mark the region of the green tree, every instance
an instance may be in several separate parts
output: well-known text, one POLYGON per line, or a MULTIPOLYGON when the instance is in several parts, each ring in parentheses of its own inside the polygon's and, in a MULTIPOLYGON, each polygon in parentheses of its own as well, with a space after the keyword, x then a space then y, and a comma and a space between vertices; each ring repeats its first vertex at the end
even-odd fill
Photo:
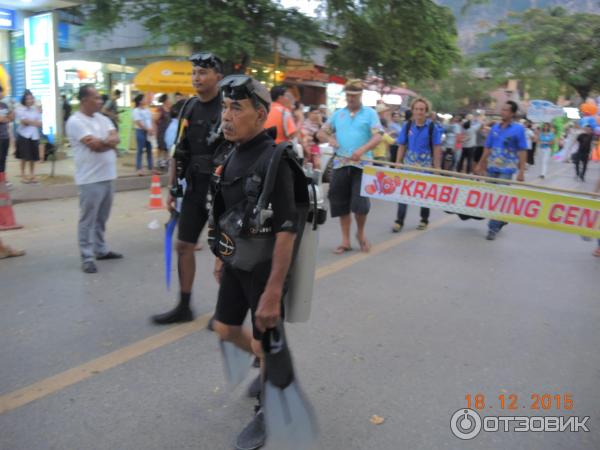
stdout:
POLYGON ((439 80, 421 80, 411 84, 411 88, 429 100, 436 111, 450 113, 465 113, 470 112, 476 109, 484 109, 490 104, 491 100, 489 93, 499 84, 497 80, 493 79, 484 79, 474 76, 472 68, 468 66, 454 68, 446 78, 439 80))
POLYGON ((362 78, 368 75, 374 75, 383 79, 385 83, 391 84, 414 79, 440 78, 446 75, 450 68, 460 60, 460 54, 456 44, 457 36, 454 17, 450 9, 438 5, 430 0, 329 0, 328 5, 328 14, 340 31, 338 39, 339 46, 333 50, 328 58, 328 64, 335 70, 348 75, 362 78))
POLYGON ((464 15, 474 6, 488 4, 490 0, 465 0, 463 5, 461 8, 461 14, 464 15))
POLYGON ((600 19, 600 15, 590 14, 568 14, 564 8, 554 8, 549 10, 531 9, 523 13, 512 15, 510 19, 499 24, 489 33, 501 36, 502 40, 491 45, 491 50, 481 56, 480 61, 493 69, 498 74, 510 74, 512 78, 524 80, 532 89, 536 89, 536 83, 541 83, 547 89, 561 92, 565 91, 563 84, 572 88, 584 99, 594 90, 600 89, 600 19))
POLYGON ((284 8, 278 2, 270 0, 148 0, 141 1, 119 0, 88 0, 81 9, 86 21, 87 28, 95 32, 108 32, 121 21, 134 20, 140 21, 155 39, 166 38, 169 44, 174 45, 185 44, 190 46, 192 51, 211 51, 225 59, 227 72, 243 72, 253 59, 273 61, 275 50, 283 37, 294 40, 305 54, 320 41, 322 36, 318 23, 313 19, 300 13, 295 9, 284 8))

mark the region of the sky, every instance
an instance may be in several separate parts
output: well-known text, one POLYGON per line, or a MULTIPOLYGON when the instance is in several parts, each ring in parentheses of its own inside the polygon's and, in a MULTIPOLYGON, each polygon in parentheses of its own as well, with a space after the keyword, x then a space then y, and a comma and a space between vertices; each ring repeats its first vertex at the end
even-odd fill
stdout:
POLYGON ((315 16, 314 11, 319 5, 321 1, 317 0, 280 0, 280 3, 285 7, 294 7, 305 14, 312 16, 315 16))

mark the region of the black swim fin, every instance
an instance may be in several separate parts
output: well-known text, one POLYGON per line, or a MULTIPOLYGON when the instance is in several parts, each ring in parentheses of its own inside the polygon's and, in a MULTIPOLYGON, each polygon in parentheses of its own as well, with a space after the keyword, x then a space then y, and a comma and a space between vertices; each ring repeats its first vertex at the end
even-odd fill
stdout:
POLYGON ((291 356, 282 324, 280 323, 277 328, 269 330, 263 334, 262 344, 265 355, 265 380, 262 400, 267 430, 268 442, 270 447, 282 450, 309 450, 315 445, 318 434, 318 429, 313 409, 301 389, 295 376, 291 356))

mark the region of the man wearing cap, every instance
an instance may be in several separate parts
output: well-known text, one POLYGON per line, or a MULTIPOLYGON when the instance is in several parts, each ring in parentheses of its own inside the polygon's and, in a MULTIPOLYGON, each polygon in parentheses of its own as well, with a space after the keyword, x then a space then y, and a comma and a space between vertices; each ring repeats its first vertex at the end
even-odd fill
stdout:
MULTIPOLYGON (((263 239, 274 239, 274 245, 271 258, 255 262, 251 270, 240 269, 227 257, 233 255, 252 261, 256 258, 256 252, 248 247, 236 247, 237 236, 229 236, 219 228, 210 247, 217 256, 215 264, 215 277, 220 285, 213 325, 214 330, 222 340, 230 342, 245 351, 263 357, 260 339, 266 330, 276 327, 282 316, 282 302, 285 282, 291 262, 298 225, 298 214, 295 201, 294 173, 287 158, 282 158, 278 166, 271 196, 268 200, 271 220, 263 239), (249 309, 251 313, 252 334, 242 327, 249 309)), ((230 219, 234 223, 241 222, 248 207, 253 189, 248 186, 257 178, 264 180, 275 148, 275 142, 264 127, 271 101, 268 90, 259 82, 244 75, 230 75, 222 81, 223 102, 222 111, 222 127, 225 138, 236 145, 223 166, 215 196, 213 211, 214 224, 220 224, 239 206, 239 216, 230 219)), ((265 443, 266 433, 263 412, 259 395, 254 417, 237 438, 236 449, 249 450, 260 448, 265 443)), ((264 187, 261 181, 261 192, 264 187)))
POLYGON ((184 107, 181 131, 174 156, 170 162, 168 207, 171 212, 175 211, 176 193, 179 179, 185 178, 186 186, 181 206, 176 247, 178 255, 178 269, 180 288, 178 303, 173 310, 152 317, 153 322, 160 325, 194 320, 194 314, 190 306, 191 292, 195 275, 195 246, 208 218, 207 197, 213 168, 213 156, 220 143, 219 133, 221 114, 221 102, 218 85, 222 77, 222 60, 210 53, 199 53, 189 57, 193 65, 192 76, 192 83, 197 95, 188 100, 184 107))
POLYGON ((336 111, 325 124, 319 133, 319 139, 323 142, 328 142, 336 151, 333 163, 333 172, 330 185, 329 196, 332 217, 340 217, 340 222, 342 233, 342 243, 335 249, 334 253, 339 254, 352 250, 350 238, 351 220, 351 213, 354 213, 358 230, 356 235, 361 251, 366 252, 370 251, 370 244, 365 235, 365 227, 370 205, 369 199, 360 195, 362 172, 361 158, 373 159, 371 150, 377 146, 382 138, 382 127, 377 113, 371 108, 362 105, 362 82, 358 80, 349 80, 344 87, 347 104, 345 108, 336 111))

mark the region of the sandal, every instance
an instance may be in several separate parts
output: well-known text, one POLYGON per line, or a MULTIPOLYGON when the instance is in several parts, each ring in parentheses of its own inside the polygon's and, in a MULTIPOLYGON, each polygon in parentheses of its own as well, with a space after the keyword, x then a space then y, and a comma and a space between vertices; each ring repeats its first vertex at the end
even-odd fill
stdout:
POLYGON ((367 253, 370 251, 371 247, 370 243, 365 237, 365 239, 361 241, 357 235, 356 237, 359 243, 360 247, 360 251, 363 252, 367 253))
POLYGON ((600 247, 594 251, 593 256, 598 257, 600 257, 600 247))
POLYGON ((0 246, 0 259, 3 259, 13 257, 17 257, 25 255, 25 251, 21 250, 16 250, 10 247, 6 246, 0 246))
POLYGON ((334 254, 339 255, 343 254, 343 253, 352 251, 353 249, 351 248, 353 247, 340 245, 333 251, 334 254))

